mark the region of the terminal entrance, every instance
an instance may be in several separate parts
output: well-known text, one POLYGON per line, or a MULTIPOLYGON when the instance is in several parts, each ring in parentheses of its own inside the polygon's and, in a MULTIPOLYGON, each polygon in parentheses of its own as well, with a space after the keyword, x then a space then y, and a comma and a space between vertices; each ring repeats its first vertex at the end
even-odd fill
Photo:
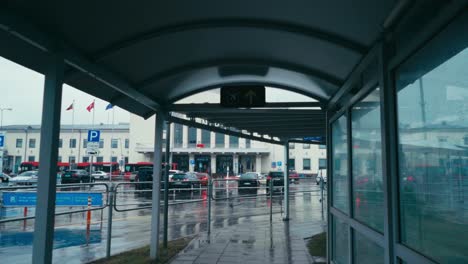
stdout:
POLYGON ((216 173, 219 174, 226 175, 228 172, 231 176, 233 173, 233 156, 229 155, 218 155, 216 158, 216 173))
POLYGON ((195 166, 194 170, 197 172, 210 173, 211 169, 211 156, 207 155, 195 155, 195 166))
POLYGON ((239 174, 245 173, 248 172, 254 172, 256 168, 255 169, 256 156, 252 155, 240 155, 239 157, 238 170, 239 174))
POLYGON ((173 155, 172 162, 172 163, 177 164, 177 170, 184 171, 188 171, 189 169, 189 157, 188 155, 180 154, 176 154, 178 155, 173 155))

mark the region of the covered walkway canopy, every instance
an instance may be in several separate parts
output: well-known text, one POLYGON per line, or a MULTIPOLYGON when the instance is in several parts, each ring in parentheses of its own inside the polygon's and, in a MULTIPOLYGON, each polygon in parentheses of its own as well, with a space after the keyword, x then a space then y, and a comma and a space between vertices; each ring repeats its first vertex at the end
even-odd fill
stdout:
MULTIPOLYGON (((413 263, 433 263, 427 258, 400 244, 395 229, 398 212, 394 175, 397 165, 396 116, 394 75, 396 68, 430 41, 441 44, 445 40, 434 37, 451 24, 448 36, 456 36, 462 44, 466 29, 466 0, 442 1, 376 0, 282 1, 244 0, 232 1, 108 1, 30 1, 4 0, 0 5, 0 56, 46 75, 41 140, 41 159, 41 173, 52 175, 56 163, 62 84, 65 83, 145 118, 158 113, 156 139, 155 150, 162 150, 162 120, 182 123, 280 144, 284 144, 286 140, 311 136, 330 139, 331 122, 343 113, 344 127, 351 127, 349 108, 377 86, 381 87, 377 101, 382 108, 382 131, 385 223, 383 233, 375 231, 330 205, 329 216, 346 221, 349 233, 346 241, 353 240, 354 229, 384 248, 385 263, 396 263, 398 258, 413 263), (247 84, 276 87, 296 92, 316 99, 318 103, 303 110, 277 106, 260 109, 220 109, 219 105, 205 106, 175 105, 176 101, 193 94, 222 86, 247 84)), ((55 191, 55 178, 39 178, 38 199, 33 260, 39 264, 51 261, 55 191)), ((451 57, 460 47, 433 52, 439 56, 422 56, 416 72, 400 74, 398 81, 406 84, 414 82, 419 76, 439 63, 441 57, 451 57)), ((153 258, 157 249, 159 214, 153 209, 154 217, 151 252, 153 258)), ((154 191, 153 202, 159 204, 159 192, 154 191)), ((331 149, 328 143, 328 162, 331 167, 331 149)), ((161 163, 161 155, 155 155, 155 164, 161 163)), ((159 177, 161 167, 155 166, 155 176, 159 177)), ((159 190, 159 181, 154 181, 153 190, 159 190)), ((333 256, 333 248, 329 238, 329 248, 333 256)), ((340 189, 351 193, 352 187, 340 189)), ((352 168, 349 162, 341 169, 352 168)), ((352 182, 348 173, 343 179, 352 182)), ((349 134, 344 134, 341 139, 349 139, 349 134)), ((334 230, 329 224, 329 235, 334 230)), ((353 251, 351 241, 348 251, 353 251)), ((351 144, 344 145, 351 151, 351 144)))

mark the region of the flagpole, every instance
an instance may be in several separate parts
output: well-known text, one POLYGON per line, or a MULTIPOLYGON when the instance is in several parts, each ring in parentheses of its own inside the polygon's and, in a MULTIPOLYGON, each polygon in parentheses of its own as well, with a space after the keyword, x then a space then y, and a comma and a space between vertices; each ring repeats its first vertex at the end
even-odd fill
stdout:
POLYGON ((93 112, 92 123, 93 128, 95 128, 95 107, 96 109, 95 104, 95 100, 93 100, 93 110, 92 108, 93 112))

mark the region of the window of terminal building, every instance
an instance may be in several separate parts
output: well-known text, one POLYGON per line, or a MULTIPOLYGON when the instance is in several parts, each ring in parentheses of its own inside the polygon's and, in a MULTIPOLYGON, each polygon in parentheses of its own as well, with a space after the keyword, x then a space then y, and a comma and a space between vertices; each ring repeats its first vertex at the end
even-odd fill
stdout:
POLYGON ((174 147, 177 148, 182 148, 183 146, 183 125, 176 123, 174 123, 174 147))
POLYGON ((229 147, 232 148, 238 148, 239 146, 239 137, 233 136, 229 136, 229 147))
POLYGON ((188 130, 188 147, 194 148, 195 146, 196 148, 197 140, 197 128, 193 127, 189 127, 188 130))
POLYGON ((210 147, 211 136, 211 132, 207 130, 204 130, 203 128, 202 133, 201 143, 205 145, 205 147, 210 147))
POLYGON ((99 148, 104 148, 104 139, 100 139, 99 144, 99 148))
POLYGON ((318 168, 319 170, 324 169, 328 168, 327 167, 327 159, 321 158, 319 158, 319 163, 318 161, 319 168, 318 168))
POLYGON ((319 149, 326 149, 326 145, 319 145, 319 149))
POLYGON ((310 149, 310 144, 308 144, 304 143, 303 145, 303 149, 310 149))
POLYGON ((69 148, 76 148, 76 142, 77 144, 76 139, 73 138, 69 140, 69 148))
POLYGON ((62 148, 63 146, 63 141, 60 137, 58 144, 58 148, 62 148))
POLYGON ((35 156, 33 155, 29 156, 28 157, 28 161, 31 162, 35 161, 35 156))
POLYGON ((293 158, 294 159, 289 159, 288 162, 288 166, 289 170, 295 170, 295 159, 293 158))
POLYGON ((215 142, 216 148, 224 148, 225 146, 225 135, 220 133, 216 133, 215 136, 215 142))
POLYGON ((111 156, 111 162, 117 162, 118 158, 115 156, 111 156))
POLYGON ((251 148, 251 140, 250 139, 246 139, 245 143, 246 141, 246 148, 251 148))
POLYGON ((113 149, 117 149, 118 147, 118 139, 111 139, 111 148, 113 149))
POLYGON ((104 162, 104 161, 102 156, 98 156, 97 158, 96 156, 96 162, 104 162))
POLYGON ((62 156, 58 156, 57 159, 58 162, 62 162, 62 156))
POLYGON ((76 163, 76 157, 74 156, 69 156, 69 163, 71 164, 72 163, 76 163))
POLYGON ((289 143, 289 149, 295 149, 295 143, 289 143))
POLYGON ((311 170, 311 160, 310 158, 307 158, 303 159, 303 170, 311 170))
POLYGON ((29 139, 29 144, 28 148, 35 148, 36 146, 36 139, 29 139))
POLYGON ((89 160, 90 160, 88 156, 84 156, 82 159, 82 162, 89 162, 89 160))
POLYGON ((125 156, 127 157, 124 157, 124 162, 126 165, 129 161, 129 157, 125 156))
POLYGON ((129 139, 127 139, 129 138, 125 139, 124 144, 124 148, 127 149, 129 148, 129 139))
POLYGON ((22 148, 23 146, 23 139, 16 139, 16 148, 22 148))
POLYGON ((87 139, 83 139, 83 146, 82 146, 85 150, 87 147, 88 142, 87 139))

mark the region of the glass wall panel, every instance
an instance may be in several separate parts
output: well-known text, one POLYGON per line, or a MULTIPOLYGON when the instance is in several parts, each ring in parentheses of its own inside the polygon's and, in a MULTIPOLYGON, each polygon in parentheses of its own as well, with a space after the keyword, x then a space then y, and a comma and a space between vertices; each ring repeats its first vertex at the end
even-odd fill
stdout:
POLYGON ((333 225, 332 227, 333 231, 333 241, 332 239, 333 254, 332 258, 335 263, 338 264, 348 263, 349 255, 349 242, 348 244, 349 229, 347 225, 336 217, 332 217, 333 225))
POLYGON ((353 251, 354 263, 365 264, 375 264, 384 263, 384 249, 357 232, 358 231, 354 231, 354 249, 353 251))
POLYGON ((197 128, 193 127, 189 127, 188 130, 188 147, 191 148, 195 148, 197 143, 197 128))
POLYGON ((179 148, 183 147, 183 125, 176 123, 174 125, 174 146, 175 148, 179 148))
POLYGON ((332 124, 332 155, 333 159, 332 170, 333 176, 332 189, 333 201, 332 205, 346 213, 348 213, 349 209, 348 203, 349 199, 348 190, 348 164, 347 133, 347 120, 346 116, 342 116, 332 124))
MULTIPOLYGON (((468 49, 456 51, 452 49, 454 45, 460 46, 460 42, 446 39, 441 43, 431 44, 402 66, 397 73, 399 136, 399 186, 401 233, 402 243, 440 263, 468 263, 468 148, 464 139, 468 133, 468 49), (440 55, 448 56, 440 59, 440 55), (438 63, 433 62, 437 59, 438 63)), ((463 33, 458 31, 456 39, 463 33)))
POLYGON ((381 144, 380 91, 381 89, 377 88, 361 101, 357 103, 353 106, 351 114, 352 122, 352 165, 353 171, 352 175, 353 183, 353 203, 354 217, 358 220, 383 233, 384 214, 383 197, 382 153, 381 144))

